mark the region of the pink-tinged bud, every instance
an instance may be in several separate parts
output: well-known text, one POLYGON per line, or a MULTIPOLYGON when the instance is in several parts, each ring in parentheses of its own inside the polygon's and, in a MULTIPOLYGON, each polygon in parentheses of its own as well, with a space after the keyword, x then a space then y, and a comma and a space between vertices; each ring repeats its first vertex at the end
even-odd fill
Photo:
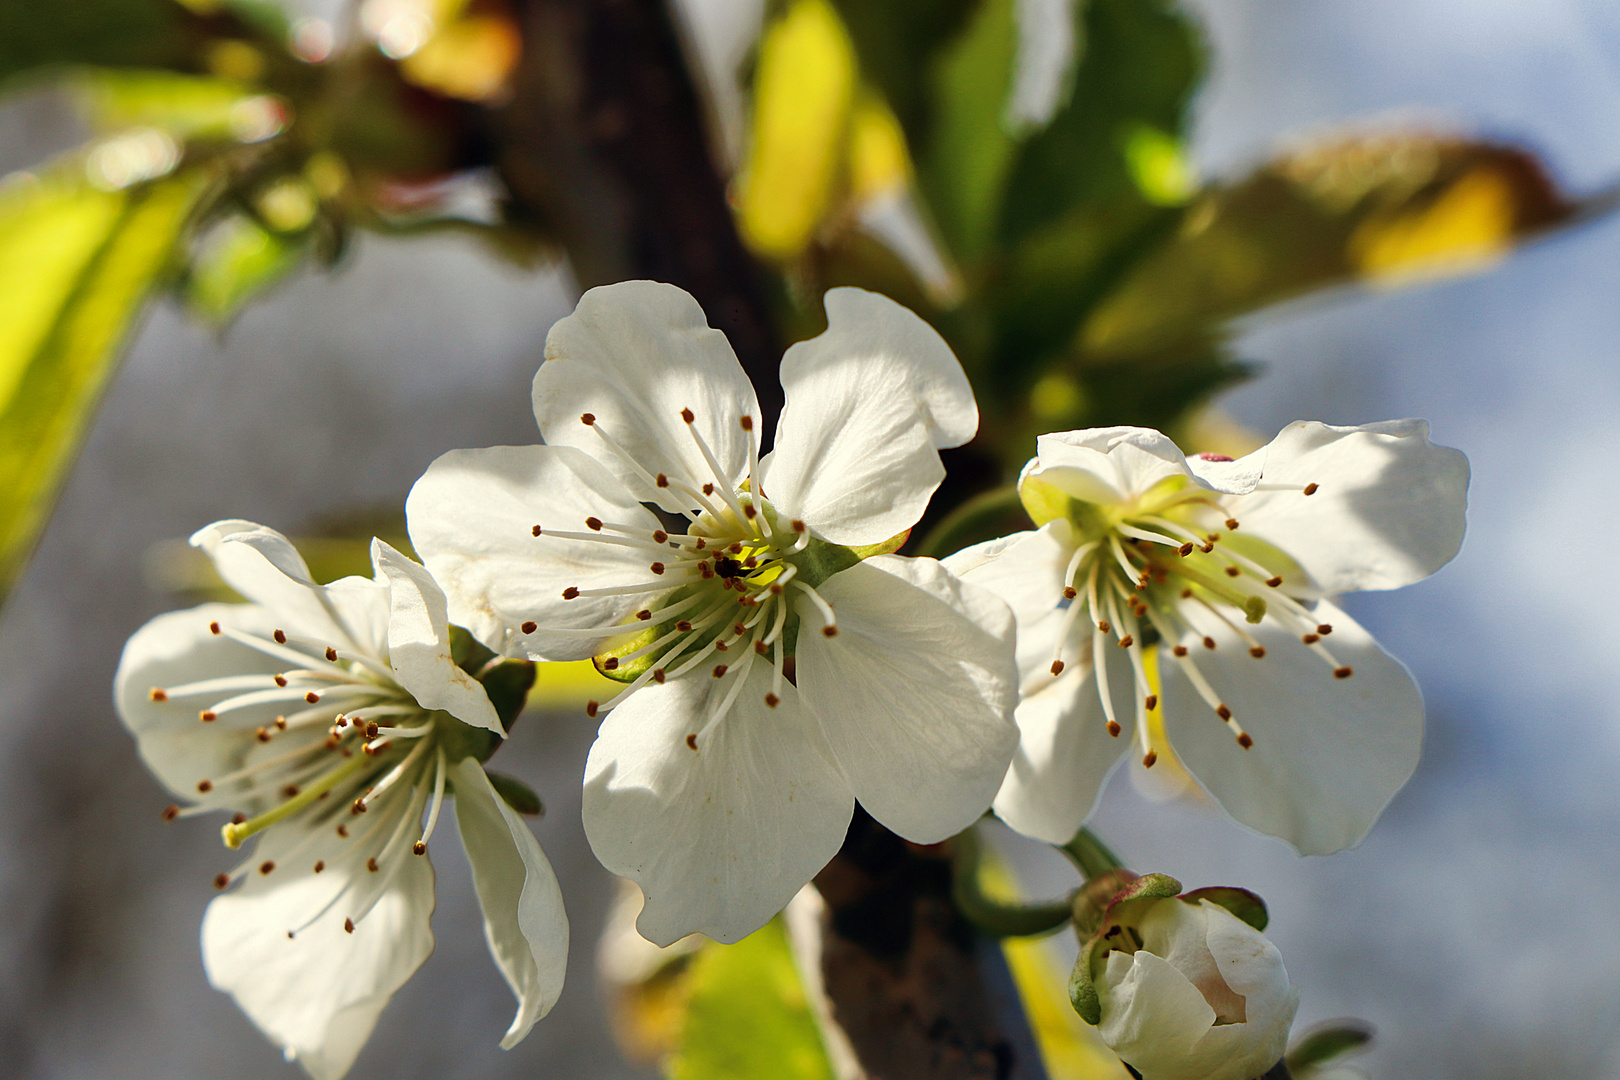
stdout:
POLYGON ((1266 1073, 1283 1057, 1298 1002, 1298 992, 1289 982, 1279 951, 1260 933, 1266 922, 1265 904, 1252 894, 1235 888, 1203 889, 1177 896, 1179 884, 1161 874, 1131 880, 1108 904, 1100 923, 1082 948, 1070 985, 1071 999, 1083 1018, 1096 1025, 1103 1041, 1145 1080, 1251 1080, 1266 1073))

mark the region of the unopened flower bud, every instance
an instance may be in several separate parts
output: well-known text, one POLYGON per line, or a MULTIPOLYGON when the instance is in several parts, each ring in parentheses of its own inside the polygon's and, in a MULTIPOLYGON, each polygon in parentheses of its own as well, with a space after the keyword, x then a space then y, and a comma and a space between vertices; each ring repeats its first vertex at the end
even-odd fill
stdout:
POLYGON ((1283 1056, 1298 1000, 1277 950, 1261 933, 1267 919, 1263 902, 1241 889, 1205 889, 1181 895, 1179 883, 1161 874, 1136 879, 1113 899, 1098 929, 1084 945, 1071 982, 1071 999, 1083 1018, 1096 1025, 1104 1041, 1145 1080, 1253 1080, 1274 1066, 1283 1056))

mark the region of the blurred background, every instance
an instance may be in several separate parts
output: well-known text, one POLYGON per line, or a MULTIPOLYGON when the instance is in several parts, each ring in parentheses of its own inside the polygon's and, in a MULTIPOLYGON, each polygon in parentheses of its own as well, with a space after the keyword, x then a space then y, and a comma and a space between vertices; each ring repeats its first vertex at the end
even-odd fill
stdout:
MULTIPOLYGON (((1375 1077, 1586 1078, 1620 1074, 1620 677, 1617 585, 1594 538, 1620 525, 1612 462, 1620 459, 1620 221, 1602 217, 1535 242, 1484 274, 1398 291, 1354 285, 1245 318, 1229 350, 1257 375, 1218 397, 1225 416, 1264 438, 1294 418, 1352 424, 1399 416, 1428 417, 1436 441, 1464 449, 1474 466, 1468 537, 1460 557, 1432 580, 1394 595, 1354 597, 1348 606, 1415 673, 1428 701, 1427 749, 1417 775, 1359 849, 1317 860, 1245 831, 1198 797, 1174 798, 1128 769, 1114 776, 1095 826, 1137 869, 1169 872, 1190 886, 1241 883, 1269 900, 1272 936, 1303 994, 1302 1020, 1358 1015, 1376 1024, 1380 1039, 1363 1066, 1375 1077)), ((334 272, 303 269, 217 330, 164 301, 151 310, 112 384, 35 556, 0 616, 0 1073, 8 1077, 288 1077, 295 1073, 201 973, 196 928, 224 856, 208 823, 160 824, 165 795, 144 771, 111 708, 109 686, 123 640, 146 619, 181 602, 163 584, 161 545, 219 517, 248 517, 297 535, 360 506, 395 505, 433 457, 450 448, 534 441, 527 391, 549 324, 572 308, 577 278, 565 263, 525 270, 460 234, 405 238, 358 234, 334 272)), ((1345 125, 1408 126, 1512 142, 1535 152, 1561 189, 1578 197, 1620 181, 1620 10, 1602 0, 1189 0, 1210 47, 1209 74, 1194 100, 1185 159, 1198 182, 1233 181, 1280 152, 1345 125)), ((526 716, 499 765, 531 783, 549 807, 535 828, 561 879, 574 929, 568 988, 555 1012, 510 1054, 495 1048, 512 1003, 486 953, 469 879, 456 844, 436 845, 438 951, 393 1001, 352 1077, 652 1077, 614 1050, 593 948, 613 882, 591 857, 578 822, 578 786, 591 726, 571 713, 526 716)), ((685 0, 682 10, 734 148, 746 122, 737 76, 763 21, 759 5, 737 0, 685 0)), ((61 92, 42 89, 0 103, 0 172, 32 166, 81 142, 87 132, 61 92)), ((1004 836, 1030 891, 1055 895, 1073 880, 1051 854, 1004 836)))

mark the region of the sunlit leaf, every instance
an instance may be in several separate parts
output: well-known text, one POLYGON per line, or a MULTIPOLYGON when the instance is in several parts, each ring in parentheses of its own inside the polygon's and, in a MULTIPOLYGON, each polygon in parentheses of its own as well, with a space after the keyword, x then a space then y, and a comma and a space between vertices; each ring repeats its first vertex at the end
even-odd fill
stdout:
POLYGON ((1052 943, 1048 939, 1010 938, 1001 944, 1021 997, 1027 1018, 1047 1067, 1047 1074, 1055 1080, 1128 1080, 1130 1074, 1103 1041, 1096 1028, 1084 1022, 1069 1004, 1062 992, 1066 979, 1055 957, 1052 943))
POLYGON ((1204 51, 1199 35, 1180 5, 1169 0, 1090 0, 1084 10, 1085 49, 1068 102, 1048 124, 1026 142, 1008 182, 1001 232, 1003 243, 1016 243, 1041 228, 1069 217, 1082 207, 1099 209, 1157 200, 1161 190, 1144 191, 1140 141, 1145 130, 1161 134, 1161 149, 1172 148, 1183 129, 1186 110, 1204 68, 1204 51))
POLYGON ((225 323, 237 313, 245 302, 282 280, 303 262, 308 246, 301 238, 268 231, 246 216, 237 215, 220 222, 199 247, 188 269, 184 292, 189 307, 198 316, 216 325, 225 323))
POLYGON ((424 45, 401 61, 400 72, 405 81, 445 96, 470 101, 482 101, 495 96, 504 89, 521 53, 521 41, 517 28, 509 18, 491 15, 475 15, 457 19, 439 28, 424 45))
POLYGON ((833 1080, 834 1076, 796 969, 780 917, 735 945, 706 947, 694 960, 688 978, 688 1004, 681 1040, 669 1063, 668 1076, 674 1080, 833 1080))
POLYGON ((75 172, 13 182, 0 196, 0 596, 11 587, 48 517, 55 494, 72 462, 124 342, 146 298, 158 284, 206 177, 188 172, 144 186, 106 192, 86 185, 75 172))
POLYGON ((1207 191, 1188 206, 1175 234, 1136 267, 1088 320, 1079 342, 1094 358, 1145 353, 1209 339, 1231 317, 1313 290, 1353 280, 1389 284, 1486 266, 1523 239, 1570 219, 1580 208, 1557 190, 1534 158, 1516 147, 1406 134, 1349 139, 1276 160, 1241 182, 1207 191))
POLYGON ((859 203, 905 186, 911 180, 912 168, 904 135, 894 114, 882 100, 868 91, 857 98, 850 122, 848 158, 850 196, 859 203))
POLYGON ((856 88, 855 60, 850 42, 836 11, 827 0, 794 0, 782 16, 767 28, 759 48, 747 162, 738 183, 738 223, 745 242, 762 257, 781 260, 795 257, 809 244, 831 202, 844 158, 856 88))
POLYGON ((177 137, 228 138, 255 142, 281 131, 287 118, 284 104, 235 82, 212 77, 153 70, 100 69, 85 70, 77 80, 86 116, 99 132, 114 132, 137 127, 159 128, 177 137))

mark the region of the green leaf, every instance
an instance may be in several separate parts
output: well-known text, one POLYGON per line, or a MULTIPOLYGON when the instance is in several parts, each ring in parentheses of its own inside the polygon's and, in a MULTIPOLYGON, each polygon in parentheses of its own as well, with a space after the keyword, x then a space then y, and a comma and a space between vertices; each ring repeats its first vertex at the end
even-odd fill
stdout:
POLYGON ((1130 271, 1085 322, 1078 344, 1085 355, 1102 360, 1204 350, 1235 316, 1311 291, 1356 280, 1387 286, 1489 266, 1526 238, 1572 219, 1581 209, 1555 187, 1535 158, 1517 147, 1437 138, 1421 134, 1387 134, 1347 139, 1277 159, 1240 182, 1207 190, 1182 212, 1177 229, 1130 271))
POLYGON ((1004 184, 1018 144, 1002 123, 1015 65, 1018 37, 1014 0, 986 0, 977 10, 965 33, 941 54, 934 73, 935 100, 933 120, 928 139, 918 150, 918 176, 947 242, 959 260, 970 264, 984 255, 1000 214, 1004 184))
POLYGON ((981 4, 978 0, 888 0, 879 4, 868 0, 834 0, 855 45, 863 75, 878 87, 915 146, 925 141, 918 137, 928 130, 933 110, 932 88, 927 77, 940 51, 960 33, 981 4))
MULTIPOLYGON (((1089 423, 1140 423, 1174 417, 1191 395, 1159 396, 1152 380, 1111 379, 1112 373, 1075 370, 1075 336, 1092 308, 1113 290, 1123 275, 1174 231, 1182 215, 1175 205, 1180 132, 1203 66, 1203 48, 1194 27, 1176 5, 1157 0, 1093 0, 1084 7, 1085 50, 1068 104, 1022 145, 1007 178, 997 225, 997 258, 984 284, 983 299, 990 325, 982 370, 995 376, 977 380, 1006 403, 1033 411, 1033 429, 1044 431, 1089 423), (1059 399, 1033 393, 1042 378, 1061 366, 1069 368, 1075 382, 1059 399), (1154 396, 1142 403, 1116 401, 1117 391, 1138 397, 1141 385, 1154 385, 1154 396)), ((1032 430, 1008 433, 1021 446, 1032 430)), ((1196 391, 1206 391, 1210 380, 1198 380, 1196 391)))
POLYGON ((1179 4, 1166 0, 1090 0, 1084 11, 1085 53, 1075 75, 1075 86, 1067 106, 1025 144, 1010 180, 1001 224, 1003 243, 1016 243, 1042 227, 1065 218, 1080 207, 1135 207, 1162 199, 1161 178, 1143 172, 1140 143, 1144 129, 1159 133, 1159 143, 1173 143, 1183 128, 1185 112, 1202 73, 1204 52, 1197 32, 1179 4))
POLYGON ((495 791, 515 812, 527 816, 544 816, 545 810, 543 803, 537 793, 520 780, 507 774, 485 768, 485 773, 495 791))
POLYGON ((0 0, 0 85, 27 71, 49 66, 73 64, 108 66, 171 67, 187 64, 191 49, 189 33, 195 19, 174 0, 61 0, 48 4, 30 0, 0 0))
POLYGON ((1287 1066, 1298 1080, 1306 1080, 1315 1067, 1334 1059, 1359 1052, 1367 1048, 1373 1040, 1374 1034, 1370 1025, 1358 1020, 1334 1020, 1318 1025, 1297 1039, 1286 1055, 1287 1066))
POLYGON ((689 977, 689 1002, 680 1044, 670 1059, 667 1076, 672 1080, 833 1080, 833 1074, 796 969, 780 917, 739 943, 705 948, 693 962, 689 977))
POLYGON ((160 283, 191 212, 209 177, 199 170, 124 190, 104 191, 87 186, 77 171, 62 170, 43 179, 17 179, 0 193, 0 598, 17 578, 43 526, 142 304, 160 283))
POLYGON ((269 231, 245 215, 235 215, 219 223, 199 246, 187 270, 184 292, 187 304, 194 314, 217 326, 227 323, 248 301, 278 283, 302 264, 309 250, 308 233, 290 235, 269 231))

